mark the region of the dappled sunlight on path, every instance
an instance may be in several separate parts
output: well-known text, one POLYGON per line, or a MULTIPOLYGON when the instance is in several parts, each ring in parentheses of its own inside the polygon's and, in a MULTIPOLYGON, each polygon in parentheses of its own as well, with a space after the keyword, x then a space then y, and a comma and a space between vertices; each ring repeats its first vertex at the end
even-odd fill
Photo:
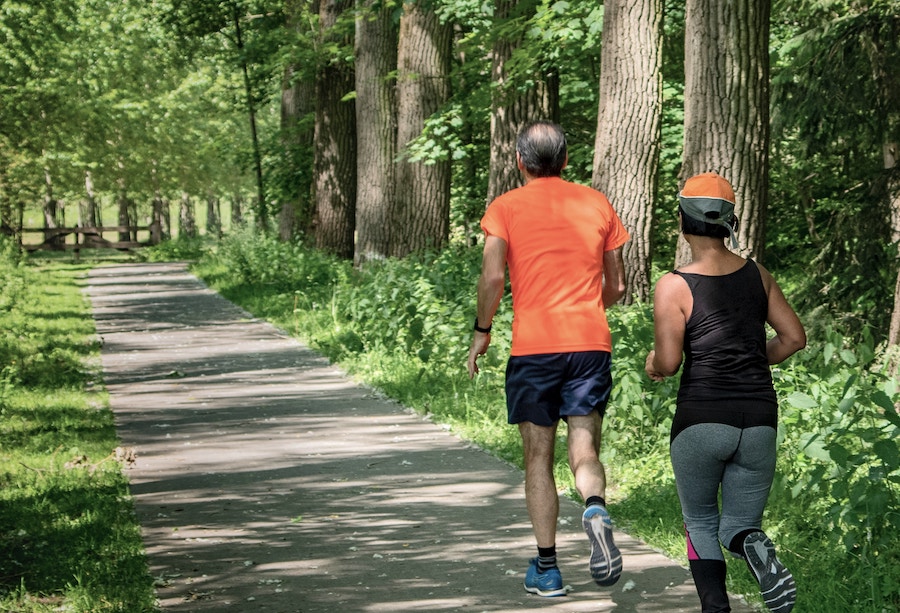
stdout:
POLYGON ((525 594, 521 582, 534 545, 524 503, 521 472, 353 381, 321 357, 207 289, 180 264, 128 264, 93 269, 88 288, 102 345, 103 370, 122 444, 135 449, 138 458, 128 474, 160 603, 165 611, 341 612, 470 611, 631 611, 668 613, 697 610, 697 599, 688 571, 624 534, 616 533, 626 563, 618 585, 600 590, 587 573, 588 545, 580 526, 580 507, 562 499, 559 550, 563 578, 574 590, 565 598, 543 599, 525 594))

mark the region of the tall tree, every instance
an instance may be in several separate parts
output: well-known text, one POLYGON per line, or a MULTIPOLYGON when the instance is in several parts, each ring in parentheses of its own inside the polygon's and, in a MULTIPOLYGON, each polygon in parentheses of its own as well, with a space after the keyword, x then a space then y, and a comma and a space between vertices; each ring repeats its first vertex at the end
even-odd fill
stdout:
POLYGON ((187 54, 201 48, 206 53, 219 52, 241 76, 241 94, 236 97, 246 114, 251 147, 250 156, 257 196, 256 221, 263 230, 269 227, 269 215, 262 161, 262 146, 259 131, 259 110, 273 89, 272 84, 277 82, 279 74, 274 68, 278 64, 270 60, 278 51, 284 32, 283 0, 258 0, 254 2, 247 0, 171 0, 172 8, 165 17, 182 39, 187 54), (227 44, 214 46, 205 44, 207 39, 215 35, 219 36, 227 44))
POLYGON ((371 259, 383 258, 390 253, 392 226, 391 221, 394 202, 394 163, 397 149, 396 96, 394 75, 397 67, 398 32, 393 16, 393 3, 385 0, 357 0, 355 48, 357 152, 357 185, 355 261, 359 264, 371 259))
POLYGON ((626 273, 625 303, 650 300, 653 206, 656 195, 659 157, 662 95, 661 53, 663 40, 662 17, 662 0, 605 0, 604 7, 599 104, 592 185, 608 196, 631 235, 623 250, 626 273))
POLYGON ((290 59, 284 70, 281 101, 281 125, 282 163, 277 169, 281 208, 279 216, 279 237, 283 240, 291 240, 298 231, 307 235, 312 219, 311 187, 312 175, 315 101, 315 72, 307 67, 314 64, 314 57, 308 51, 313 45, 315 32, 309 32, 306 26, 312 16, 318 16, 319 0, 287 0, 285 4, 286 26, 296 42, 290 51, 290 59))
MULTIPOLYGON (((894 347, 900 346, 900 163, 900 149, 896 143, 887 143, 884 148, 884 162, 885 170, 889 173, 887 183, 887 193, 890 201, 891 221, 891 237, 898 250, 897 257, 898 262, 892 315, 888 331, 888 344, 894 347)), ((900 365, 900 355, 895 359, 894 370, 895 375, 900 365)))
MULTIPOLYGON (((702 172, 715 171, 727 178, 734 188, 739 226, 737 234, 742 254, 762 259, 768 201, 768 182, 770 131, 769 124, 769 36, 770 0, 687 0, 685 35, 685 88, 684 149, 680 182, 702 172)), ((689 260, 689 253, 683 239, 676 258, 676 265, 689 260)))
POLYGON ((449 227, 451 166, 448 152, 443 150, 435 154, 427 150, 415 151, 415 141, 423 136, 428 119, 435 115, 450 97, 449 77, 452 46, 452 26, 441 21, 428 0, 405 3, 400 25, 400 43, 398 63, 398 141, 401 153, 396 172, 396 212, 391 225, 394 233, 391 255, 402 257, 412 252, 428 248, 441 249, 448 241, 449 227))
POLYGON ((354 258, 355 209, 356 205, 356 122, 355 105, 351 94, 354 90, 354 72, 346 61, 348 47, 352 46, 352 33, 346 29, 346 17, 353 5, 352 0, 321 0, 319 18, 321 33, 320 45, 335 48, 334 54, 325 60, 316 80, 316 96, 317 104, 315 124, 314 199, 316 210, 314 229, 316 247, 347 259, 354 258))
POLYGON ((542 120, 559 121, 559 77, 555 69, 545 66, 539 57, 529 57, 522 44, 525 38, 529 19, 535 14, 536 4, 535 0, 498 0, 494 5, 494 38, 491 52, 493 96, 491 114, 490 172, 487 199, 488 203, 501 194, 522 184, 516 164, 515 148, 518 131, 529 121, 542 120))

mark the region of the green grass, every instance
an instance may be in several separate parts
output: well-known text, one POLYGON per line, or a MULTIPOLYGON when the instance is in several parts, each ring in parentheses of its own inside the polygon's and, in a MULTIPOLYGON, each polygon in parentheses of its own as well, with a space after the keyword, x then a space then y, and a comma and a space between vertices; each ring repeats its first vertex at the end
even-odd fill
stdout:
POLYGON ((80 290, 89 265, 56 258, 20 267, 11 262, 0 263, 4 299, 0 306, 0 515, 0 611, 35 612, 53 611, 142 613, 158 610, 125 474, 113 455, 118 443, 99 368, 99 352, 89 308, 80 290))

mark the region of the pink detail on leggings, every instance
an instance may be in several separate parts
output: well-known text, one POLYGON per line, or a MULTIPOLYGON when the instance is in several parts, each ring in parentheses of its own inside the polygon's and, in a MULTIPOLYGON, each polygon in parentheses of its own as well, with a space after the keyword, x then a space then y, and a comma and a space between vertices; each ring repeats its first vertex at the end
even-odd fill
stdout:
POLYGON ((690 535, 685 525, 685 530, 687 549, 687 555, 689 560, 698 560, 700 559, 698 555, 695 550, 690 538, 690 535))

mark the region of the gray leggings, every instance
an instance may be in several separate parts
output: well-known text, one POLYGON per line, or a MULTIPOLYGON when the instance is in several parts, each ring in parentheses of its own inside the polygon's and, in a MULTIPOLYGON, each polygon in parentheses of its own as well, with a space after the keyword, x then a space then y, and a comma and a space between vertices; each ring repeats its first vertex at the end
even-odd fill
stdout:
POLYGON ((776 430, 768 425, 743 428, 718 423, 704 423, 693 425, 678 433, 669 448, 687 536, 688 559, 725 560, 719 542, 727 548, 734 536, 747 529, 760 529, 762 517, 774 476, 776 460, 776 430), (718 494, 721 483, 722 499, 721 514, 718 505, 718 494))

